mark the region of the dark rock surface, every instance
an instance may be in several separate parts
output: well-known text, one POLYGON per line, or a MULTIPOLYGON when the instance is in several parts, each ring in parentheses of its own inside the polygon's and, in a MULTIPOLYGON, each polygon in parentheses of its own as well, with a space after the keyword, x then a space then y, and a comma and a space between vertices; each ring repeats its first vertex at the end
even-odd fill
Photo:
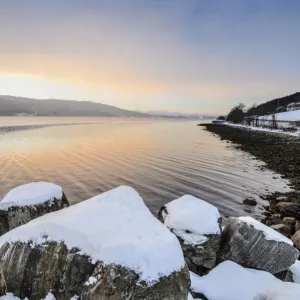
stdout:
POLYGON ((273 274, 276 274, 286 270, 292 265, 294 264, 299 255, 298 250, 286 243, 266 239, 262 231, 257 230, 252 226, 236 218, 230 218, 227 225, 224 230, 222 236, 221 246, 220 261, 231 260, 245 267, 252 268, 269 272, 273 274))
POLYGON ((248 198, 244 200, 243 203, 247 205, 254 206, 258 205, 257 204, 257 201, 253 198, 248 198))
POLYGON ((81 300, 140 300, 144 299, 159 300, 186 300, 190 284, 189 273, 187 267, 180 271, 174 273, 167 277, 162 277, 159 282, 151 286, 143 282, 139 282, 139 275, 131 270, 118 265, 111 264, 107 265, 99 261, 93 264, 88 256, 80 254, 79 249, 75 249, 68 250, 63 242, 47 242, 38 246, 28 243, 13 243, 3 245, 0 250, 1 263, 8 290, 21 298, 27 297, 31 300, 38 300, 43 299, 50 290, 58 300, 63 300, 70 299, 75 295, 79 296, 81 300), (91 276, 95 277, 97 281, 91 284, 87 284, 91 276))
POLYGON ((206 274, 212 269, 216 266, 217 256, 220 247, 221 235, 210 235, 205 243, 198 245, 186 245, 181 238, 177 236, 181 244, 182 249, 184 254, 185 260, 190 270, 195 273, 201 276, 206 274))
POLYGON ((51 212, 57 211, 64 208, 69 206, 69 203, 64 193, 63 194, 61 199, 53 199, 40 204, 27 206, 14 206, 10 207, 6 210, 0 210, 0 236, 11 230, 17 227, 27 223, 34 219, 51 212))
POLYGON ((293 279, 293 274, 290 270, 286 270, 286 271, 281 272, 277 274, 275 274, 275 277, 285 282, 294 282, 293 279))
POLYGON ((300 218, 300 204, 296 203, 288 202, 279 202, 278 204, 277 202, 276 208, 277 212, 278 212, 284 217, 293 217, 297 219, 298 221, 300 218))

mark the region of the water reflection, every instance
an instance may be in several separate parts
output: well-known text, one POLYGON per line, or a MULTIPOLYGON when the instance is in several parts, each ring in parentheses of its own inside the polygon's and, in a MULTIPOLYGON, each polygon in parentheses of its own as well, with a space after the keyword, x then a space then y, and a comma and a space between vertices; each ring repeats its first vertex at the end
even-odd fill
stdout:
MULTIPOLYGON (((247 197, 264 193, 266 189, 273 190, 287 189, 280 177, 266 171, 258 170, 259 163, 252 159, 250 155, 237 151, 229 144, 222 142, 211 134, 196 126, 196 122, 178 121, 137 120, 103 119, 92 120, 94 124, 77 124, 81 123, 88 123, 86 119, 79 119, 76 125, 68 126, 53 126, 24 131, 18 130, 0 135, 0 195, 4 195, 11 187, 31 181, 46 180, 62 185, 71 202, 75 203, 122 184, 130 185, 137 189, 151 210, 156 213, 161 205, 184 194, 191 194, 207 200, 216 205, 224 215, 241 215, 245 214, 241 201, 247 197)), ((62 124, 61 120, 45 118, 42 124, 62 124)), ((254 216, 260 215, 260 208, 251 208, 254 216)), ((5 123, 0 117, 0 124, 5 123)))

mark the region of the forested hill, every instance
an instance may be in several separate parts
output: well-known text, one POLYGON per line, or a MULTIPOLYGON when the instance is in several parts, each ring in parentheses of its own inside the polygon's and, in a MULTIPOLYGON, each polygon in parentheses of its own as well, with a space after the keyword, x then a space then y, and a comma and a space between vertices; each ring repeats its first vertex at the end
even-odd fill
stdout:
POLYGON ((293 103, 300 102, 300 92, 297 92, 297 93, 287 96, 275 99, 269 101, 256 106, 247 111, 249 115, 256 115, 254 114, 262 115, 274 113, 277 109, 278 107, 282 107, 282 106, 286 107, 288 104, 293 103))
POLYGON ((62 100, 51 99, 47 100, 40 100, 28 98, 9 96, 0 96, 0 116, 12 116, 20 114, 24 114, 40 116, 92 116, 115 117, 151 117, 148 115, 143 113, 121 109, 116 107, 99 103, 84 101, 62 100))

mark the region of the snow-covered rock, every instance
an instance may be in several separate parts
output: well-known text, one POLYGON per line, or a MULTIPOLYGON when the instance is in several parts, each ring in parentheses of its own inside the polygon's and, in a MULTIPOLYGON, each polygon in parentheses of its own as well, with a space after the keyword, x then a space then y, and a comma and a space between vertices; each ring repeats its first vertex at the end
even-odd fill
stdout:
POLYGON ((45 215, 11 231, 0 237, 0 255, 8 290, 13 292, 17 295, 24 295, 33 300, 40 300, 48 291, 52 291, 57 300, 70 299, 77 294, 82 299, 132 299, 162 299, 187 300, 189 285, 189 276, 184 260, 180 244, 174 235, 153 216, 136 191, 129 187, 123 186, 62 210, 45 215))
POLYGON ((67 199, 63 192, 61 187, 52 183, 44 182, 35 182, 27 184, 15 188, 5 195, 3 199, 0 202, 0 235, 5 233, 38 217, 50 212, 56 211, 68 206, 69 204, 67 199))
POLYGON ((300 298, 300 285, 295 283, 281 282, 276 282, 267 287, 264 291, 258 293, 254 299, 257 300, 299 300, 300 298))
POLYGON ((217 208, 210 204, 202 200, 192 196, 186 195, 163 206, 160 211, 158 217, 178 238, 181 244, 185 258, 190 270, 192 270, 196 273, 201 275, 206 273, 215 266, 217 252, 220 248, 221 226, 221 218, 217 208))
POLYGON ((294 264, 300 253, 293 246, 290 240, 276 231, 257 221, 250 217, 242 217, 240 218, 229 218, 228 223, 223 232, 222 237, 220 259, 222 261, 231 260, 245 267, 263 270, 275 274, 285 271, 292 265, 294 264))
POLYGON ((41 204, 50 200, 57 200, 62 198, 63 192, 61 187, 52 183, 46 182, 33 182, 23 185, 19 186, 13 189, 4 196, 0 203, 0 209, 4 210, 14 206, 27 206, 41 204))
POLYGON ((272 283, 277 283, 281 281, 268 272, 244 268, 237 264, 231 261, 225 261, 213 269, 209 274, 202 277, 191 276, 191 288, 193 292, 203 294, 210 300, 253 300, 256 295, 272 283))

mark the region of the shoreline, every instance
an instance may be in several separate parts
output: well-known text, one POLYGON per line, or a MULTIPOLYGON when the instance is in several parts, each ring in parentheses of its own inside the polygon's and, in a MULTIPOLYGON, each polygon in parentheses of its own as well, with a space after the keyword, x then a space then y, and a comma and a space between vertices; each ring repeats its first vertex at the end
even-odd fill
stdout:
MULTIPOLYGON (((295 217, 299 220, 296 215, 300 214, 300 139, 295 137, 278 133, 263 131, 254 131, 246 128, 240 127, 229 126, 221 124, 199 124, 208 131, 217 136, 222 140, 231 141, 235 148, 249 153, 266 164, 265 167, 279 174, 284 178, 290 180, 290 186, 293 191, 285 192, 276 192, 268 194, 261 198, 269 202, 269 205, 264 207, 265 209, 264 213, 265 217, 261 221, 270 226, 277 224, 283 224, 287 225, 283 220, 284 217, 295 217), (278 205, 280 203, 284 203, 297 204, 288 212, 282 211, 278 205)), ((291 237, 295 231, 295 227, 291 227, 291 237)))

